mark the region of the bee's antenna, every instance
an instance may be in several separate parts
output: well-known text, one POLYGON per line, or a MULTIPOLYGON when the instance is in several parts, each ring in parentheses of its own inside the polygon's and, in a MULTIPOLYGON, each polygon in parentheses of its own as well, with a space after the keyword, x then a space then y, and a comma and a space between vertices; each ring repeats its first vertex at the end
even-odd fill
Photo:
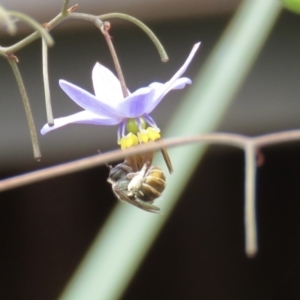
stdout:
MULTIPOLYGON (((111 170, 113 167, 113 166, 107 163, 104 164, 111 170)), ((101 150, 98 149, 97 153, 98 151, 98 154, 102 154, 101 150)))

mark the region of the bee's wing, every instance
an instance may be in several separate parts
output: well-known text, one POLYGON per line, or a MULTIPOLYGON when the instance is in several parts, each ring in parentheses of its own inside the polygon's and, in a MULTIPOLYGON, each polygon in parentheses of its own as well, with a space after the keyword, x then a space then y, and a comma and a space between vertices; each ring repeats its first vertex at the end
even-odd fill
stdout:
POLYGON ((157 207, 149 203, 147 203, 137 199, 128 197, 126 193, 124 191, 116 189, 112 189, 119 200, 127 202, 139 208, 148 212, 156 213, 160 213, 160 208, 157 207))
POLYGON ((133 201, 135 202, 135 204, 131 203, 134 205, 146 211, 154 213, 162 214, 160 210, 160 208, 158 208, 158 207, 154 205, 137 199, 137 200, 133 201))

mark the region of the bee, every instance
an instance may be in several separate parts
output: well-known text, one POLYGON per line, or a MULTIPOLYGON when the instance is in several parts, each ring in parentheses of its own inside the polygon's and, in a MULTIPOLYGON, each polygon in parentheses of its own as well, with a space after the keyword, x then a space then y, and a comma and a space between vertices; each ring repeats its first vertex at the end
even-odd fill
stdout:
POLYGON ((160 208, 151 204, 159 197, 160 197, 166 186, 166 177, 162 170, 157 166, 150 166, 150 163, 145 163, 139 172, 133 172, 132 168, 125 162, 110 168, 108 181, 112 186, 113 192, 120 201, 127 202, 141 209, 149 212, 158 213, 160 212, 160 208))

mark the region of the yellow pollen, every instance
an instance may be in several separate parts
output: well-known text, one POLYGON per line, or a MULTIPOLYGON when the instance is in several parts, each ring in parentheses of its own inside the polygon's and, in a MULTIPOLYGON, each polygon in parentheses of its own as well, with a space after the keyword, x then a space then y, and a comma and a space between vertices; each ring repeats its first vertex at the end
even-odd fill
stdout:
POLYGON ((136 134, 129 132, 126 136, 121 138, 118 142, 122 150, 138 145, 138 144, 147 143, 150 141, 154 141, 159 139, 161 138, 160 131, 158 128, 149 127, 146 129, 144 129, 136 134))
POLYGON ((126 149, 139 144, 139 140, 137 136, 134 134, 130 132, 125 137, 121 138, 119 142, 118 142, 120 145, 122 150, 126 149))
POLYGON ((147 130, 149 139, 152 141, 154 141, 161 138, 160 131, 159 129, 151 128, 153 127, 148 127, 147 130))
POLYGON ((147 143, 149 140, 148 132, 147 130, 143 130, 143 131, 138 133, 137 136, 138 134, 138 138, 141 143, 147 143))
POLYGON ((137 134, 139 139, 140 143, 146 143, 150 141, 154 141, 161 138, 159 129, 151 128, 153 127, 148 127, 148 128, 137 134))

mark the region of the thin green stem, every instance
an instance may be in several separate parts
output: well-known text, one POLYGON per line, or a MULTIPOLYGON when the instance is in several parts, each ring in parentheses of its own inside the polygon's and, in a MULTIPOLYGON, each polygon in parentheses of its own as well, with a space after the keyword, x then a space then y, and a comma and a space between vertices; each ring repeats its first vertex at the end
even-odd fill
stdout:
MULTIPOLYGON (((36 31, 20 41, 8 47, 0 47, 0 55, 2 55, 6 56, 6 53, 14 53, 18 51, 28 45, 32 42, 39 38, 40 38, 40 33, 36 31)), ((60 14, 54 18, 51 22, 47 23, 49 31, 59 24, 63 19, 64 17, 60 14)))
MULTIPOLYGON (((137 19, 125 14, 117 13, 106 14, 99 16, 95 16, 87 14, 79 13, 64 13, 62 12, 49 22, 47 24, 47 29, 50 31, 60 23, 65 20, 70 19, 78 19, 94 23, 98 27, 102 24, 101 20, 105 20, 111 18, 119 18, 127 20, 132 22, 143 30, 149 37, 152 40, 158 51, 162 61, 164 62, 168 61, 168 57, 164 48, 158 39, 152 31, 143 23, 137 19)), ((10 12, 10 14, 20 18, 24 19, 24 21, 31 21, 30 26, 38 26, 37 31, 33 33, 27 37, 13 45, 8 47, 0 47, 0 55, 6 56, 6 53, 14 53, 39 38, 40 34, 44 34, 52 39, 46 30, 32 19, 20 13, 16 12, 10 12)), ((65 1, 62 10, 63 11, 67 8, 68 1, 65 1)))
POLYGON ((69 0, 64 0, 63 6, 61 10, 61 14, 64 16, 66 16, 68 13, 67 9, 68 11, 69 0))
MULTIPOLYGON (((273 141, 278 135, 278 144, 286 142, 296 141, 300 141, 300 130, 292 130, 288 131, 254 137, 250 137, 234 134, 219 133, 205 134, 188 137, 184 137, 168 139, 164 139, 151 143, 141 145, 123 150, 117 150, 67 163, 45 169, 6 179, 0 181, 0 192, 33 183, 48 179, 84 170, 115 161, 120 160, 126 157, 138 154, 170 147, 195 143, 205 143, 231 146, 246 149, 247 144, 251 142, 257 149, 261 145, 268 146, 268 140, 270 140, 270 145, 275 144, 273 141), (268 138, 272 136, 272 140, 268 138)), ((253 177, 248 175, 248 180, 253 177)))
POLYGON ((256 137, 255 140, 256 147, 259 148, 276 144, 288 142, 299 141, 300 139, 300 131, 298 130, 289 130, 291 131, 286 131, 273 133, 256 137))
POLYGON ((118 77, 120 82, 123 95, 124 99, 125 98, 129 95, 125 80, 118 57, 115 50, 114 46, 112 42, 111 36, 110 36, 108 31, 110 27, 110 25, 108 22, 104 22, 101 26, 101 28, 100 29, 104 36, 108 45, 110 51, 115 67, 117 74, 118 77))
POLYGON ((121 13, 111 13, 107 14, 101 15, 99 17, 102 21, 110 19, 115 18, 123 19, 133 23, 144 31, 152 41, 157 49, 161 59, 163 62, 167 62, 169 59, 165 50, 163 46, 159 40, 150 28, 145 25, 144 23, 137 19, 129 15, 121 13))
MULTIPOLYGON (((66 16, 63 16, 61 13, 58 15, 53 19, 49 22, 47 24, 47 29, 50 31, 58 25, 63 21, 70 19, 74 19, 86 21, 91 22, 98 26, 98 25, 102 23, 98 16, 88 15, 89 14, 75 13, 70 13, 66 16)), ((6 53, 14 53, 23 48, 40 37, 40 34, 37 32, 32 33, 32 34, 20 41, 15 44, 8 47, 0 47, 0 55, 6 56, 6 53)))
POLYGON ((253 142, 247 142, 245 149, 245 194, 244 213, 245 235, 245 249, 246 255, 250 258, 254 257, 257 253, 258 248, 257 243, 257 233, 256 210, 255 188, 256 184, 256 148, 253 142))
POLYGON ((40 24, 30 17, 22 13, 15 11, 9 11, 9 14, 21 20, 22 20, 34 29, 35 29, 38 34, 40 34, 43 39, 44 39, 48 46, 52 46, 54 44, 54 40, 53 39, 50 35, 40 24))
POLYGON ((31 109, 29 101, 23 81, 19 69, 15 60, 13 59, 8 59, 16 79, 20 92, 23 103, 24 106, 27 119, 30 132, 31 139, 33 148, 34 158, 38 160, 41 158, 41 154, 39 145, 35 126, 31 109))
POLYGON ((199 136, 180 138, 176 138, 165 140, 159 140, 155 142, 141 145, 123 150, 117 150, 106 153, 104 153, 72 162, 63 164, 45 169, 6 179, 0 181, 0 192, 17 187, 64 175, 88 169, 100 165, 106 164, 133 155, 163 148, 199 142, 206 142, 223 145, 229 145, 238 147, 242 149, 246 143, 247 137, 234 134, 215 133, 213 134, 199 135, 199 136))
POLYGON ((15 24, 13 20, 11 20, 10 16, 7 10, 3 8, 4 7, 0 5, 0 21, 2 18, 2 20, 6 26, 8 34, 14 35, 15 34, 17 30, 15 24))
POLYGON ((52 108, 51 103, 50 89, 49 85, 48 66, 48 48, 46 43, 44 39, 42 39, 42 58, 43 78, 44 85, 45 101, 46 111, 47 117, 47 121, 49 125, 49 126, 53 126, 54 124, 52 108))

